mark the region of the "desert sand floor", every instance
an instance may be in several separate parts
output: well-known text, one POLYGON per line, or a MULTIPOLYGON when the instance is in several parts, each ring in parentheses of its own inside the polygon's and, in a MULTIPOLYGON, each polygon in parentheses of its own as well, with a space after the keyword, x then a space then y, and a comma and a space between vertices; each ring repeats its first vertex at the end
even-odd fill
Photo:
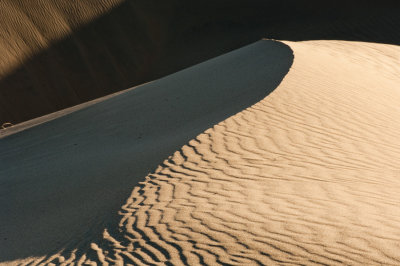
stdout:
POLYGON ((0 258, 4 264, 30 263, 34 265, 49 263, 163 265, 201 264, 216 265, 326 264, 378 264, 395 265, 400 263, 400 165, 400 88, 400 47, 381 44, 335 41, 285 42, 261 41, 252 45, 49 122, 1 139, 1 216, 9 220, 0 222, 2 229, 0 258), (119 222, 117 229, 98 220, 105 217, 101 209, 112 210, 120 198, 114 194, 123 192, 129 182, 125 179, 143 180, 130 188, 132 192, 114 219, 119 222), (177 97, 183 98, 171 107, 163 100, 177 97), (156 169, 143 175, 160 158, 165 159, 156 169), (275 91, 263 98, 259 86, 275 91), (187 143, 171 152, 184 138, 190 136, 187 143), (97 228, 103 228, 102 238, 94 238, 97 228), (161 113, 150 109, 155 106, 163 106, 161 113), (69 193, 75 195, 74 199, 65 198, 69 193), (153 97, 155 103, 143 102, 153 97), (63 227, 70 237, 62 235, 63 227), (51 252, 48 243, 55 244, 51 252))

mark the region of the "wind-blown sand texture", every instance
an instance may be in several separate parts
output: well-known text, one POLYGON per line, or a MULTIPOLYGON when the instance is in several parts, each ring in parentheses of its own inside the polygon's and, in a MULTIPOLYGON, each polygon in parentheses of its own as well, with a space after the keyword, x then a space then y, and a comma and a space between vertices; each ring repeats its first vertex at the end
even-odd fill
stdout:
POLYGON ((400 263, 400 212, 399 208, 400 160, 400 89, 399 47, 381 44, 336 41, 286 42, 261 41, 247 47, 130 91, 52 121, 3 138, 0 142, 1 209, 2 229, 0 256, 4 264, 15 264, 19 262, 48 263, 163 265, 199 264, 218 265, 322 264, 326 265, 357 264, 378 264, 395 265, 400 263), (120 209, 118 217, 113 216, 127 190, 131 185, 132 193, 120 209), (282 83, 267 97, 268 92, 275 88, 286 73, 282 83))
POLYGON ((366 41, 384 43, 400 44, 400 35, 396 33, 400 27, 400 2, 396 0, 341 0, 331 1, 309 0, 287 0, 283 1, 261 0, 171 0, 165 1, 153 0, 0 0, 0 125, 6 122, 16 124, 159 78, 254 42, 264 37, 288 40, 311 40, 332 39, 366 41))
POLYGON ((113 97, 107 100, 2 139, 0 143, 0 174, 1 178, 0 197, 0 227, 4 228, 1 239, 0 258, 8 260, 32 256, 42 256, 66 247, 74 248, 78 245, 85 247, 102 233, 105 227, 118 224, 117 213, 133 187, 166 158, 188 141, 212 126, 262 99, 278 85, 288 71, 293 59, 292 51, 284 44, 272 41, 261 41, 247 47, 113 97))

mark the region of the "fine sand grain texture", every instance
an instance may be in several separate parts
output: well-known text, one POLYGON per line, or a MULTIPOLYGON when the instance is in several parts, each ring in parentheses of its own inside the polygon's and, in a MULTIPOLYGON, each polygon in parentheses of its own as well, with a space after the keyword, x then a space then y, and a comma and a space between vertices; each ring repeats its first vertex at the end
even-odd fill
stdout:
POLYGON ((7 121, 15 124, 73 106, 165 76, 254 42, 263 38, 298 41, 328 39, 400 44, 400 15, 400 2, 396 0, 338 0, 332 1, 310 0, 287 0, 283 1, 265 0, 166 0, 0 0, 0 126, 7 121))
POLYGON ((141 181, 166 158, 205 130, 261 100, 275 89, 289 70, 293 60, 292 50, 283 43, 272 41, 260 41, 241 49, 147 84, 53 120, 0 139, 0 226, 1 230, 0 247, 1 262, 14 261, 31 257, 44 257, 48 259, 50 255, 64 249, 67 257, 76 249, 77 257, 90 247, 90 243, 100 238, 105 228, 116 229, 120 218, 115 216, 128 197, 133 187, 141 181))
POLYGON ((163 265, 271 265, 275 264, 338 265, 398 265, 400 261, 400 166, 400 89, 400 47, 381 44, 336 41, 284 42, 293 50, 294 60, 291 69, 277 88, 265 98, 266 92, 255 88, 274 88, 285 74, 291 63, 291 51, 284 45, 270 41, 262 41, 226 55, 39 126, 9 136, 1 140, 2 157, 0 161, 2 218, 1 258, 5 264, 21 262, 48 263, 163 265), (140 180, 144 181, 131 187, 132 193, 120 209, 118 217, 111 216, 128 185, 140 180), (164 159, 153 172, 146 174, 159 159, 164 159), (102 237, 96 238, 99 228, 103 228, 102 237), (173 101, 174 105, 165 104, 166 100, 173 101), (186 138, 186 144, 176 148, 186 138))
POLYGON ((400 233, 400 168, 398 164, 400 157, 400 113, 399 66, 400 48, 386 45, 330 41, 322 42, 286 43, 293 49, 295 57, 293 66, 281 85, 267 98, 199 135, 161 164, 155 172, 147 176, 144 183, 134 188, 131 196, 121 211, 120 232, 114 235, 104 234, 105 242, 91 247, 97 252, 99 261, 114 263, 121 262, 146 265, 164 260, 176 265, 184 263, 192 265, 205 264, 211 265, 224 264, 233 265, 310 264, 340 265, 345 264, 384 265, 399 265, 400 233))

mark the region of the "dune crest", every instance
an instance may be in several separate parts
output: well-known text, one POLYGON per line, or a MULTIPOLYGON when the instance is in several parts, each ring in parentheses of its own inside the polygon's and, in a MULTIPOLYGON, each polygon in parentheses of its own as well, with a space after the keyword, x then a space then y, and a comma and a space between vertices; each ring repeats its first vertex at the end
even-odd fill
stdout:
POLYGON ((396 265, 400 263, 398 230, 400 223, 398 197, 400 190, 400 142, 398 138, 400 131, 400 92, 399 88, 400 68, 397 63, 400 55, 400 47, 378 44, 331 41, 314 41, 301 43, 286 42, 294 51, 295 59, 291 70, 279 87, 267 98, 222 122, 198 136, 171 156, 153 173, 147 176, 143 184, 134 188, 131 196, 121 210, 120 232, 114 236, 104 235, 103 249, 97 245, 98 259, 112 263, 120 262, 146 265, 166 261, 174 265, 184 264, 231 265, 312 264, 336 265, 351 264, 375 264, 396 265))
POLYGON ((243 0, 216 1, 212 0, 191 1, 181 0, 160 1, 156 0, 87 0, 83 1, 63 0, 1 0, 0 8, 0 123, 9 122, 16 124, 94 99, 159 78, 254 42, 264 37, 294 41, 330 39, 400 44, 400 36, 396 31, 400 27, 399 2, 394 0, 368 1, 353 1, 287 0, 283 1, 243 0))
MULTIPOLYGON (((0 257, 2 262, 13 262, 34 257, 49 262, 53 260, 57 264, 61 262, 56 254, 68 257, 73 253, 78 261, 91 245, 96 251, 96 243, 105 228, 113 235, 120 218, 115 217, 134 186, 140 182, 166 158, 192 139, 209 128, 261 100, 277 87, 287 73, 293 61, 292 51, 287 45, 274 41, 260 41, 166 77, 138 87, 94 104, 89 104, 82 109, 77 108, 71 113, 67 109, 60 118, 60 112, 46 117, 47 122, 34 120, 39 124, 0 139, 0 226, 2 233, 0 240, 0 257)), ((92 256, 93 250, 86 256, 92 256)))
POLYGON ((90 251, 79 250, 40 258, 38 262, 65 262, 149 265, 163 263, 178 265, 183 264, 226 264, 230 265, 315 264, 337 265, 348 264, 376 264, 395 265, 400 263, 398 229, 400 225, 398 197, 400 188, 400 170, 398 163, 400 156, 400 125, 399 92, 400 67, 396 64, 400 51, 400 47, 378 44, 332 41, 315 41, 298 43, 286 42, 293 50, 295 58, 291 70, 277 89, 263 100, 217 124, 191 140, 167 159, 139 185, 135 186, 131 195, 121 210, 118 230, 104 232, 102 241, 93 242, 90 251))

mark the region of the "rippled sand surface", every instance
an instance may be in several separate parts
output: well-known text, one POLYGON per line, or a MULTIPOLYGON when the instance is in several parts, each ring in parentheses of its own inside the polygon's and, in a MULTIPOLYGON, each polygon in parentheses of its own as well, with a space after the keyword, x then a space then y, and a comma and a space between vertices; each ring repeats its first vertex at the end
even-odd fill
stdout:
MULTIPOLYGON (((307 42, 284 42, 293 52, 294 60, 282 82, 269 94, 251 103, 242 104, 243 108, 228 115, 219 116, 211 125, 195 134, 190 130, 204 122, 198 115, 188 127, 171 117, 156 121, 162 126, 172 121, 174 125, 173 135, 195 135, 177 148, 170 147, 166 156, 158 156, 165 161, 138 179, 139 184, 131 186, 131 194, 119 210, 113 226, 103 226, 102 237, 92 238, 93 230, 81 234, 82 242, 75 245, 76 239, 66 242, 62 248, 45 254, 37 252, 23 258, 14 258, 3 263, 49 263, 161 265, 230 265, 313 264, 334 265, 375 264, 396 265, 400 264, 400 236, 398 230, 400 226, 400 168, 398 164, 400 157, 400 88, 399 47, 381 44, 337 41, 311 41, 307 42)), ((277 79, 277 73, 284 73, 282 62, 291 56, 283 47, 274 42, 270 45, 253 47, 250 53, 257 57, 274 49, 274 53, 251 65, 246 65, 246 75, 229 75, 229 84, 239 84, 244 94, 235 98, 239 102, 255 90, 246 89, 269 83, 260 76, 277 79), (257 84, 239 82, 247 75, 255 75, 257 84), (261 75, 259 67, 269 63, 261 75), (275 73, 277 67, 283 69, 275 73)), ((108 180, 130 178, 145 164, 165 148, 161 138, 135 141, 141 143, 141 151, 151 151, 140 164, 136 163, 139 157, 111 156, 106 160, 108 167, 121 167, 108 176, 108 180), (131 163, 130 173, 123 170, 131 163), (117 163, 123 159, 127 164, 117 163), (117 177, 120 172, 126 177, 117 177)), ((75 119, 90 119, 88 108, 69 115, 72 126, 75 119)), ((8 141, 19 138, 17 133, 3 139, 9 154, 14 153, 8 141)), ((242 64, 236 53, 228 55, 231 64, 242 64)), ((115 145, 115 149, 127 149, 135 142, 127 140, 126 145, 115 145)), ((211 94, 209 83, 195 88, 211 94)), ((148 124, 156 128, 154 116, 149 115, 148 124)), ((79 165, 84 172, 87 167, 100 167, 95 164, 79 165)), ((56 119, 47 126, 57 132, 56 119)), ((191 79, 195 79, 198 68, 191 68, 191 79)), ((140 94, 153 93, 158 90, 141 90, 140 94)), ((113 101, 105 101, 93 106, 105 106, 113 101)), ((114 98, 114 103, 125 98, 121 95, 114 98)), ((134 101, 136 96, 127 97, 125 101, 134 101)), ((211 108, 230 106, 219 103, 211 108)), ((64 167, 76 169, 73 162, 64 167)), ((22 158, 11 154, 9 160, 22 158)), ((105 193, 98 201, 108 200, 105 193)), ((175 84, 179 84, 180 78, 174 79, 175 84)), ((185 108, 190 114, 191 105, 185 108)), ((98 223, 89 219, 87 223, 98 223)))

